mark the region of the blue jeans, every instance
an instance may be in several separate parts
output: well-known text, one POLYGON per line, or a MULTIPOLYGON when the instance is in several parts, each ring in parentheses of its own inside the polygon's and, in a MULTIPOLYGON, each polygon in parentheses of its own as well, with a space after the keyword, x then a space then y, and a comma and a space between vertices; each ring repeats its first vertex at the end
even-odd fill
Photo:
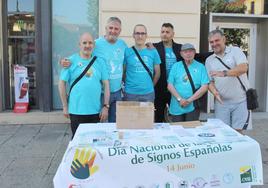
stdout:
POLYGON ((154 92, 150 93, 141 95, 139 94, 134 94, 124 93, 124 100, 126 101, 130 101, 145 102, 152 102, 152 103, 154 102, 155 94, 154 92))
POLYGON ((110 95, 110 107, 108 117, 108 122, 112 122, 110 123, 116 122, 116 102, 118 101, 122 101, 121 90, 121 89, 115 92, 111 92, 110 95))

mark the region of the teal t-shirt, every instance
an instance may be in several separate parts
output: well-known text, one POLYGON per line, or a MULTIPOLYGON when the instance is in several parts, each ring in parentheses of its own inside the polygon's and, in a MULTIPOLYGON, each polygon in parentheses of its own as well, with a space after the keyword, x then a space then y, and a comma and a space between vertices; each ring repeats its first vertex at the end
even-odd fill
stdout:
MULTIPOLYGON (((152 80, 133 50, 132 48, 127 48, 125 52, 125 58, 124 63, 126 67, 126 75, 125 88, 125 92, 131 94, 137 94, 141 95, 150 93, 154 91, 154 88, 152 80)), ((161 62, 160 58, 156 49, 149 49, 146 48, 142 49, 137 49, 138 52, 146 65, 149 69, 153 75, 154 71, 154 67, 155 65, 159 65, 161 62)))
POLYGON ((167 47, 166 49, 165 47, 165 52, 166 68, 166 78, 168 79, 169 74, 172 67, 177 61, 177 60, 172 48, 171 47, 167 47))
MULTIPOLYGON (((175 63, 172 67, 168 80, 168 83, 173 85, 174 86, 176 90, 182 98, 186 99, 190 98, 193 94, 192 88, 186 72, 183 65, 182 61, 175 63)), ((204 65, 194 60, 188 67, 190 73, 196 89, 200 88, 200 87, 209 83, 209 79, 204 65)), ((179 103, 173 95, 171 99, 169 113, 173 115, 179 115, 184 114, 190 112, 194 110, 194 106, 192 102, 187 106, 183 108, 181 107, 179 103)))
POLYGON ((107 66, 109 76, 110 90, 111 92, 115 92, 121 89, 121 83, 122 81, 123 69, 124 53, 127 46, 125 42, 123 40, 119 39, 114 43, 109 43, 104 37, 100 37, 94 42, 96 42, 96 46, 94 50, 94 54, 95 56, 104 58, 107 66))
MULTIPOLYGON (((69 97, 68 109, 70 114, 83 115, 87 115, 100 113, 101 107, 101 102, 102 80, 108 80, 108 73, 106 68, 105 61, 101 58, 97 57, 94 63, 87 72, 76 84, 73 88, 69 97)), ((90 62, 92 58, 88 59, 82 59, 78 53, 68 57, 71 62, 71 66, 67 69, 62 69, 60 79, 66 82, 70 86, 74 81, 83 71, 90 62)))

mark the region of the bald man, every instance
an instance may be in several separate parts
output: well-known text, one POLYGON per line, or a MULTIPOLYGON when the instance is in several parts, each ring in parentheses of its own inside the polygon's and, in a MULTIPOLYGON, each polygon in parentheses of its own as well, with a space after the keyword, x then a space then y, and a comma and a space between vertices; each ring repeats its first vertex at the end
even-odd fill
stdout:
POLYGON ((59 86, 59 90, 60 96, 63 106, 63 113, 65 117, 70 118, 71 122, 71 126, 73 137, 80 123, 96 123, 100 121, 104 121, 108 119, 109 100, 110 94, 108 78, 108 73, 105 62, 102 58, 98 57, 94 58, 92 54, 95 44, 93 37, 90 33, 84 33, 80 36, 79 45, 80 51, 70 56, 68 59, 71 63, 70 67, 62 70, 60 75, 59 86), (75 81, 82 73, 90 63, 90 62, 94 62, 81 78, 72 88, 71 93, 69 90, 69 99, 67 102, 66 85, 71 86, 75 81), (102 86, 104 89, 104 101, 103 106, 101 100, 102 86))

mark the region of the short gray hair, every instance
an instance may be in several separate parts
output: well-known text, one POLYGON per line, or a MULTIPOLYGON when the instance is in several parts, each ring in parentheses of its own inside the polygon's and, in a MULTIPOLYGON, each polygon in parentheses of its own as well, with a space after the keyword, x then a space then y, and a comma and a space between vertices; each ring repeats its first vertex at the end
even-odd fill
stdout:
POLYGON ((223 31, 219 29, 215 29, 215 30, 210 31, 208 35, 208 39, 209 38, 214 35, 217 34, 218 34, 223 37, 224 35, 223 31))
POLYGON ((121 26, 121 20, 117 17, 111 17, 107 20, 107 24, 111 23, 112 22, 118 22, 121 26))
POLYGON ((145 25, 143 24, 137 24, 134 26, 133 33, 135 33, 136 27, 140 27, 138 26, 143 27, 144 27, 146 33, 147 33, 147 29, 145 25))

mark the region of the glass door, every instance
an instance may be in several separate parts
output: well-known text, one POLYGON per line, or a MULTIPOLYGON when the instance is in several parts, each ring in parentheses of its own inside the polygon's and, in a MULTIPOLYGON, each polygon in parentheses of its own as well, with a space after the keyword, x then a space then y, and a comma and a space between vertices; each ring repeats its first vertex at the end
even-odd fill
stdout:
POLYGON ((35 25, 34 4, 34 0, 8 0, 7 30, 8 40, 8 51, 7 49, 8 57, 8 67, 9 83, 5 84, 9 86, 8 95, 9 93, 9 102, 7 108, 12 109, 15 102, 14 99, 14 65, 21 65, 26 67, 28 71, 29 89, 29 106, 33 109, 38 108, 38 94, 36 84, 36 61, 35 38, 35 25))

